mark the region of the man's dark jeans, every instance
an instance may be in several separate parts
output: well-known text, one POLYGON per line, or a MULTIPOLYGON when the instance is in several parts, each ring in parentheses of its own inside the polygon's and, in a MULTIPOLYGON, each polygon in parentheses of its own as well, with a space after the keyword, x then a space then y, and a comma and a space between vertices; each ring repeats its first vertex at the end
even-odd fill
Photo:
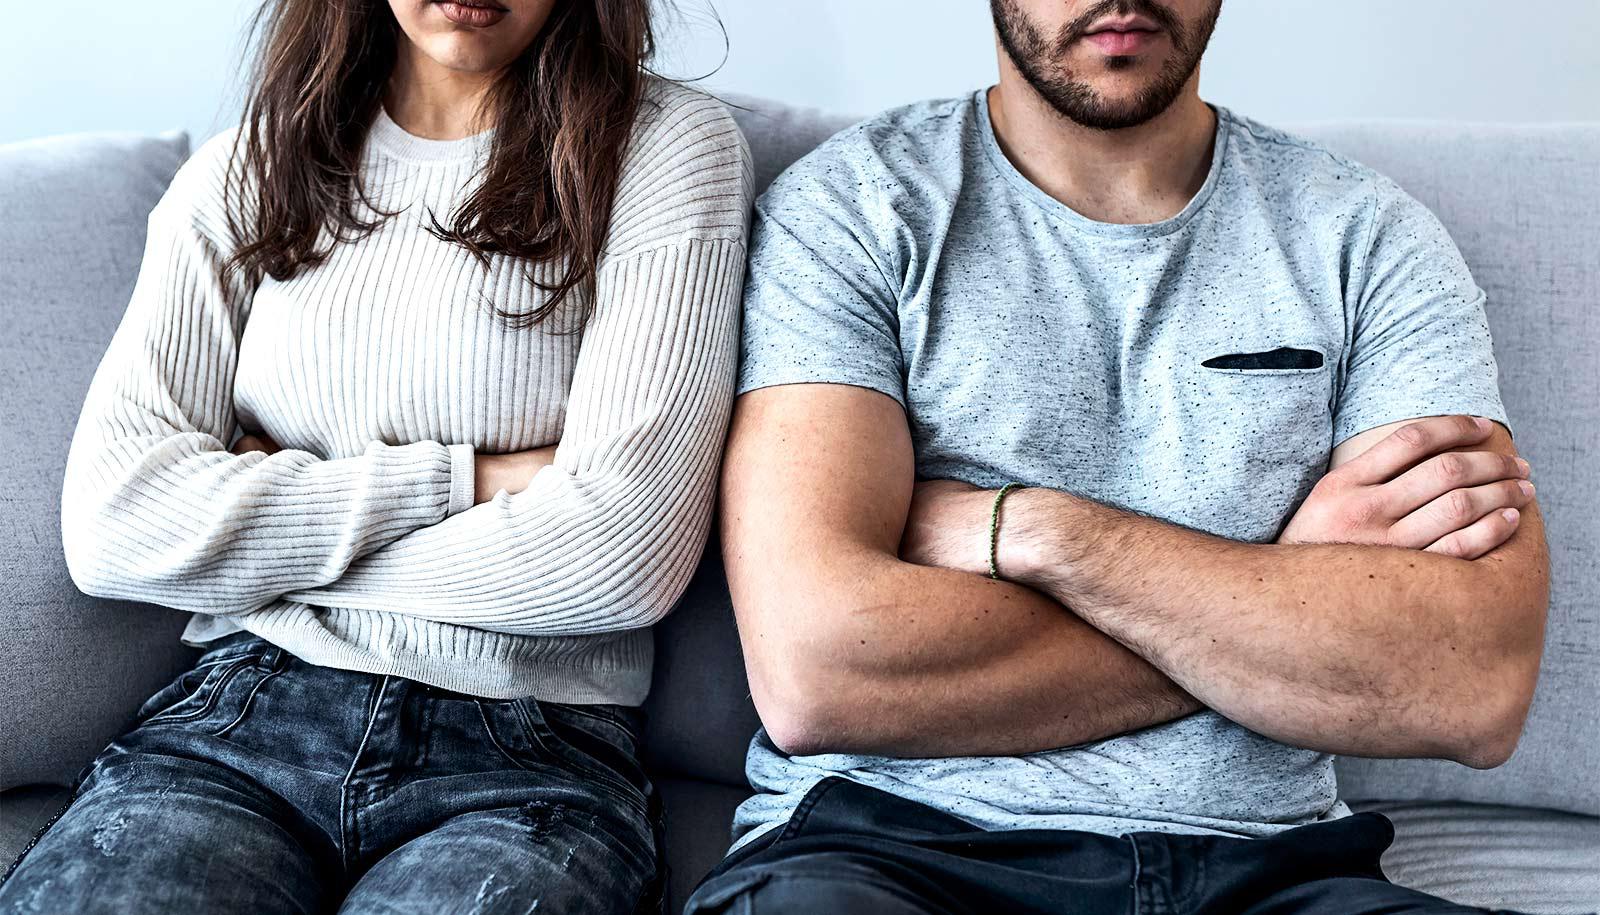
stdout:
POLYGON ((71 802, 0 883, 0 913, 485 913, 625 913, 660 908, 657 851, 660 827, 655 792, 636 760, 640 712, 631 708, 478 699, 405 679, 313 666, 246 632, 214 642, 197 665, 146 701, 132 730, 114 741, 84 771, 71 802))
POLYGON ((807 793, 786 827, 777 827, 725 859, 699 887, 689 901, 685 915, 800 913, 827 915, 924 915, 930 913, 1093 915, 1353 915, 1357 913, 1457 913, 1485 911, 1457 905, 1387 882, 1378 860, 1395 836, 1391 822, 1377 813, 1361 813, 1256 839, 1140 832, 1119 836, 1064 830, 981 831, 955 817, 886 792, 832 776, 807 793))

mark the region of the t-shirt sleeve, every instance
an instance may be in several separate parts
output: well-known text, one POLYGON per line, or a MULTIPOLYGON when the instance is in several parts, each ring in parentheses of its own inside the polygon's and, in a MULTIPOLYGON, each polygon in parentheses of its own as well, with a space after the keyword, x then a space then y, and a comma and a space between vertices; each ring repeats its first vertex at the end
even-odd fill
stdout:
POLYGON ((1438 219, 1423 205, 1386 180, 1381 185, 1370 228, 1365 263, 1356 274, 1361 284, 1352 290, 1350 342, 1334 415, 1334 442, 1339 443, 1363 431, 1389 423, 1426 416, 1460 414, 1482 416, 1509 426, 1497 384, 1497 369, 1485 307, 1485 293, 1474 280, 1460 252, 1438 219))
POLYGON ((873 219, 894 212, 881 200, 881 186, 841 160, 828 145, 798 163, 757 201, 751 229, 751 251, 744 296, 744 311, 737 393, 791 383, 841 383, 880 391, 905 406, 904 376, 899 342, 897 260, 873 219))

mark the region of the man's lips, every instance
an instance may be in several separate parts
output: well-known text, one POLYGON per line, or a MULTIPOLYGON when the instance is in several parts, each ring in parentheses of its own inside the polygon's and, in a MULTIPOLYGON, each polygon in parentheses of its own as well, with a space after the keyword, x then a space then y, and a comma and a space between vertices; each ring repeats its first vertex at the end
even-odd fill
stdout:
POLYGON ((1152 43, 1161 33, 1161 27, 1147 16, 1132 15, 1099 20, 1086 31, 1083 38, 1097 47, 1101 52, 1111 56, 1124 56, 1138 53, 1152 43))

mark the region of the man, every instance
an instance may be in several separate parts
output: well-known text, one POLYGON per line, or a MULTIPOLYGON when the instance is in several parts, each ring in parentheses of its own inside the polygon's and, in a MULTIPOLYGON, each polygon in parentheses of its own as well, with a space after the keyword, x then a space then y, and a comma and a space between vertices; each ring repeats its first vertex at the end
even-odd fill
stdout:
POLYGON ((1446 758, 1479 768, 1501 764, 1515 748, 1537 676, 1547 598, 1547 559, 1532 487, 1507 431, 1481 293, 1437 219, 1391 182, 1353 162, 1199 99, 1197 66, 1219 12, 1220 0, 994 0, 1000 81, 973 96, 901 107, 840 134, 789 170, 758 203, 746 300, 744 359, 723 482, 724 558, 762 728, 751 745, 747 772, 758 793, 737 812, 734 849, 689 902, 693 912, 1293 912, 1466 911, 1385 881, 1378 862, 1393 829, 1379 814, 1353 814, 1336 796, 1331 754, 1446 758))

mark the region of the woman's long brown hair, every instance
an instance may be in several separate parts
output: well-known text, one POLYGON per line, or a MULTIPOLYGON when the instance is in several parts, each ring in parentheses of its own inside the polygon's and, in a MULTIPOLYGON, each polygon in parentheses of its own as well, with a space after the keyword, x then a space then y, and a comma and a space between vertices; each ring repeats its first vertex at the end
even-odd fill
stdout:
MULTIPOLYGON (((586 319, 628 140, 644 92, 644 63, 654 49, 649 0, 559 0, 537 37, 487 93, 484 112, 495 128, 481 181, 445 227, 433 218, 430 232, 464 247, 485 267, 494 252, 528 260, 528 279, 550 294, 536 310, 516 313, 495 309, 496 315, 524 328, 541 322, 575 292, 586 319), (531 264, 559 260, 564 266, 554 283, 536 279, 531 264)), ((265 0, 250 22, 252 36, 266 23, 249 85, 242 126, 235 137, 226 194, 241 196, 224 208, 237 247, 224 266, 256 281, 264 274, 282 281, 327 259, 329 245, 317 246, 325 226, 335 242, 360 239, 395 214, 379 210, 358 181, 363 139, 379 108, 403 35, 385 0, 265 0), (360 202, 378 216, 364 220, 356 210, 360 202)))

